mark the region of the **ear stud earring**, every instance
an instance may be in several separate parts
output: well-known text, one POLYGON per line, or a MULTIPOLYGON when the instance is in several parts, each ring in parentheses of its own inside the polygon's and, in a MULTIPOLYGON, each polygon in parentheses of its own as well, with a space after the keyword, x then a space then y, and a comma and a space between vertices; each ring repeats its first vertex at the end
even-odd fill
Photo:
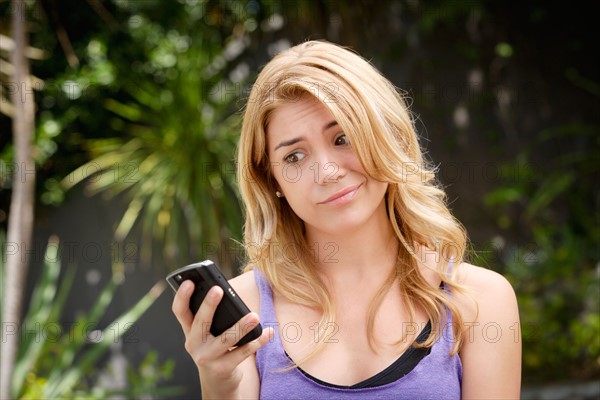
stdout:
POLYGON ((279 198, 283 197, 282 193, 280 191, 276 191, 275 193, 278 198, 279 198))

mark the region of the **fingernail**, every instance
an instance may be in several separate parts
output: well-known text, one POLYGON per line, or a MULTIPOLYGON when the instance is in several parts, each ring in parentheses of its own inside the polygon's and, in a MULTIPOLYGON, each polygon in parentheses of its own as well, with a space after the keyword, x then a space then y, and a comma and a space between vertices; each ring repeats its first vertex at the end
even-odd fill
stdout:
POLYGON ((253 325, 258 325, 259 321, 257 321, 257 318, 251 313, 246 315, 245 315, 242 321, 243 324, 246 325, 252 324, 253 325))
POLYGON ((192 290, 192 286, 191 282, 190 282, 186 280, 181 285, 181 290, 185 293, 186 293, 192 290))
POLYGON ((214 286, 210 289, 209 294, 211 300, 215 300, 218 296, 218 287, 216 286, 214 286))

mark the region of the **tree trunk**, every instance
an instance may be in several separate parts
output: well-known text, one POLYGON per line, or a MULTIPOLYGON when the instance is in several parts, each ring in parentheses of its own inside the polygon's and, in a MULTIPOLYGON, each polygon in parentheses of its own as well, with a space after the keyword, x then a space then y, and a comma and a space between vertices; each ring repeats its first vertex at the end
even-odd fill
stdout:
POLYGON ((15 46, 11 55, 11 61, 14 67, 13 81, 18 88, 11 94, 14 110, 12 125, 15 153, 11 200, 8 223, 4 298, 2 302, 2 331, 0 371, 0 399, 14 398, 10 391, 12 378, 19 344, 22 301, 28 264, 28 250, 32 248, 31 242, 33 226, 34 211, 35 167, 33 159, 32 145, 34 130, 35 111, 33 90, 30 79, 28 59, 24 56, 27 45, 27 34, 25 29, 26 9, 25 2, 21 0, 13 0, 12 30, 15 46))

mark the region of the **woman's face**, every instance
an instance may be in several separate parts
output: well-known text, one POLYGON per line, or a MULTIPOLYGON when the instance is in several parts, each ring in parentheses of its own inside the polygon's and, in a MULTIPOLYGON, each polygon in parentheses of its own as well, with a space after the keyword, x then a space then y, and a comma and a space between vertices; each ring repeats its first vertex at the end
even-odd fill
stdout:
POLYGON ((387 189, 387 183, 379 182, 367 176, 356 154, 350 145, 348 139, 328 109, 314 97, 306 95, 295 102, 285 104, 274 110, 267 128, 268 153, 271 171, 277 183, 279 190, 292 209, 304 222, 308 233, 312 230, 335 235, 347 232, 362 226, 375 216, 386 218, 384 196, 387 189))

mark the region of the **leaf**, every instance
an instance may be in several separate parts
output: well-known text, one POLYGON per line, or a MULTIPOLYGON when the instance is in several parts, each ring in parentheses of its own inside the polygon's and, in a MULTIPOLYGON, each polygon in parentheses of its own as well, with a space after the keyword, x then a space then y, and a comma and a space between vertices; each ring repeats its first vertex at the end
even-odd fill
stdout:
POLYGON ((531 199, 525 211, 525 216, 529 219, 534 218, 540 210, 547 207, 558 196, 570 187, 575 179, 575 174, 572 172, 563 172, 550 177, 544 180, 539 188, 531 199))
POLYGON ((85 352, 75 365, 69 368, 48 387, 45 395, 49 398, 56 398, 71 390, 84 375, 87 370, 96 363, 112 344, 125 334, 128 330, 147 310, 163 292, 166 286, 163 281, 160 281, 153 286, 145 296, 102 331, 101 341, 93 345, 91 349, 85 352), (117 327, 116 331, 113 326, 117 327))
MULTIPOLYGON (((37 334, 28 336, 21 341, 19 355, 16 366, 11 389, 12 396, 17 397, 21 394, 47 398, 59 398, 72 395, 78 383, 96 364, 105 353, 112 343, 119 340, 147 310, 162 293, 167 285, 161 280, 142 298, 132 307, 100 332, 101 340, 97 343, 88 344, 89 336, 87 329, 102 317, 113 299, 117 285, 112 279, 105 287, 89 313, 77 321, 71 328, 68 335, 63 335, 59 342, 50 342, 47 335, 38 333, 43 332, 49 322, 58 321, 74 279, 75 267, 69 268, 63 280, 59 283, 61 264, 58 254, 58 238, 51 237, 45 253, 45 268, 34 290, 31 302, 23 323, 24 329, 30 329, 37 334), (51 364, 50 371, 46 370, 44 364, 47 360, 42 358, 50 354, 57 357, 51 364)), ((5 268, 0 261, 0 269, 5 268)))
POLYGON ((120 116, 125 119, 135 122, 139 122, 142 116, 142 112, 138 106, 134 105, 127 105, 110 98, 105 101, 105 107, 109 110, 120 116))
POLYGON ((495 190, 485 196, 485 200, 486 205, 490 206, 494 206, 512 203, 520 200, 524 197, 522 191, 514 187, 502 187, 495 190))
POLYGON ((33 292, 29 308, 20 328, 21 332, 31 332, 35 334, 21 335, 21 342, 19 346, 19 353, 13 374, 11 385, 12 396, 16 397, 21 391, 25 382, 27 373, 32 371, 39 358, 43 348, 47 341, 48 335, 42 333, 51 319, 61 266, 58 254, 59 239, 52 235, 48 242, 44 258, 44 267, 43 272, 33 292))

